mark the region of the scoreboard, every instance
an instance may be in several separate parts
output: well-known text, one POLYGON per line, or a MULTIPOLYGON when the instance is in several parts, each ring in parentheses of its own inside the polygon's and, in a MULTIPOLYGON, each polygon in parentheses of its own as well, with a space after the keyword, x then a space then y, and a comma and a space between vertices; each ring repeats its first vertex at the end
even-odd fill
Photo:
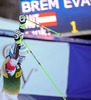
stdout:
POLYGON ((55 34, 55 33, 66 34, 70 33, 73 34, 79 34, 79 32, 85 32, 86 35, 86 32, 91 31, 91 0, 21 0, 20 6, 21 8, 21 13, 25 15, 26 15, 27 19, 28 19, 26 23, 26 31, 25 33, 27 37, 34 38, 52 39, 54 38, 55 34), (44 26, 45 28, 41 27, 44 26))

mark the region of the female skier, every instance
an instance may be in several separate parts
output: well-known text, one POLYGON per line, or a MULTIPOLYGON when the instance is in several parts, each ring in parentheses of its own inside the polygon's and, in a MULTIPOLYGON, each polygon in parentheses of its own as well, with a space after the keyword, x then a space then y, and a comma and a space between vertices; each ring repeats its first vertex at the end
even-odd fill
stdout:
POLYGON ((3 63, 1 68, 1 72, 3 76, 3 86, 2 90, 0 94, 0 99, 3 100, 18 100, 18 94, 20 90, 21 80, 20 80, 22 72, 21 64, 24 59, 25 59, 28 52, 28 49, 26 48, 22 42, 23 40, 23 36, 25 27, 26 17, 24 15, 20 15, 19 17, 20 25, 19 29, 15 31, 14 38, 15 42, 11 47, 9 53, 3 63))

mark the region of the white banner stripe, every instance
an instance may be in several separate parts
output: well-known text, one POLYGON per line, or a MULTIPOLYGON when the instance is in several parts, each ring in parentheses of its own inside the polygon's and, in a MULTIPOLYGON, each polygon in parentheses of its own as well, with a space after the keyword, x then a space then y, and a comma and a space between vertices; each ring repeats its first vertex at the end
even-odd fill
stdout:
POLYGON ((57 21, 56 16, 49 16, 45 17, 39 17, 38 21, 39 19, 39 23, 43 23, 52 22, 56 22, 57 21))

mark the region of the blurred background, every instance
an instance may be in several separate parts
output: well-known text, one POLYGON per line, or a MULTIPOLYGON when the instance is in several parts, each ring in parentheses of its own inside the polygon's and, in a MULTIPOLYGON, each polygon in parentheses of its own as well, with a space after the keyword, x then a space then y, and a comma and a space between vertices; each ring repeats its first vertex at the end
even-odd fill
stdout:
POLYGON ((14 20, 17 20, 18 22, 18 17, 20 14, 20 0, 0 0, 0 17, 6 18, 14 20))

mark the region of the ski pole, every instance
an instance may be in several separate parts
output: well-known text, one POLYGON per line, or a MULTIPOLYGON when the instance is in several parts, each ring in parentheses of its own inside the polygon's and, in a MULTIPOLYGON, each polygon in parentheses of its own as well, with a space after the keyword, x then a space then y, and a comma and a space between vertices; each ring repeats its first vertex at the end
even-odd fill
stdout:
POLYGON ((63 100, 67 100, 66 99, 63 95, 62 93, 53 80, 44 68, 35 56, 28 46, 24 40, 23 41, 23 42, 30 52, 37 62, 43 71, 46 75, 47 77, 54 86, 60 95, 63 99, 63 100))
POLYGON ((37 25, 47 30, 48 31, 52 32, 59 36, 61 36, 61 34, 51 29, 44 26, 42 26, 39 24, 33 21, 26 18, 27 21, 28 19, 28 21, 37 25))

